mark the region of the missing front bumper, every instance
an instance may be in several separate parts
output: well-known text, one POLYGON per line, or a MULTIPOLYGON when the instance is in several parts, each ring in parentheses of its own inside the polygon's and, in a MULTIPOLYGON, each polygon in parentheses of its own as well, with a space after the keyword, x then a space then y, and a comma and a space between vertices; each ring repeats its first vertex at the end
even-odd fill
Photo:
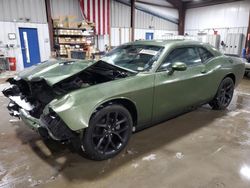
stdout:
POLYGON ((36 130, 40 127, 40 124, 39 119, 32 117, 26 110, 22 109, 19 110, 19 115, 22 120, 23 120, 25 124, 31 128, 31 129, 36 130))
POLYGON ((60 141, 65 141, 71 139, 76 136, 76 133, 70 129, 58 115, 53 111, 49 109, 46 111, 43 106, 41 109, 41 113, 38 114, 34 113, 34 111, 36 107, 33 105, 37 104, 33 102, 31 104, 30 100, 21 93, 19 89, 16 85, 12 85, 1 92, 10 99, 10 102, 7 108, 8 108, 10 115, 16 117, 21 118, 26 125, 32 129, 38 131, 41 136, 43 137, 43 135, 47 136, 46 131, 50 137, 55 140, 60 141), (41 114, 43 110, 45 114, 41 114))
MULTIPOLYGON (((75 137, 77 135, 72 131, 71 131, 63 121, 55 114, 42 115, 40 119, 35 118, 30 115, 26 110, 22 109, 19 110, 20 114, 20 117, 28 127, 39 132, 40 135, 42 130, 43 134, 45 129, 50 137, 54 140, 59 141, 64 141, 69 140, 75 137)), ((40 136, 44 137, 44 134, 40 136)))
POLYGON ((40 119, 40 125, 48 130, 49 134, 53 139, 63 141, 69 140, 75 137, 76 135, 77 134, 70 129, 68 127, 63 121, 56 113, 52 112, 46 115, 42 115, 40 119))

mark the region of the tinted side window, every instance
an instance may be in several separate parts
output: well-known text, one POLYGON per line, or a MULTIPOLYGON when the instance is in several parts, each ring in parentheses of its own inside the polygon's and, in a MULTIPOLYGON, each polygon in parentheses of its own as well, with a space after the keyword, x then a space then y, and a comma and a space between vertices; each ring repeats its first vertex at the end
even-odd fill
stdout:
POLYGON ((203 62, 205 62, 213 57, 213 55, 207 50, 203 48, 198 48, 199 52, 203 62))
POLYGON ((196 49, 191 47, 187 47, 185 48, 180 48, 176 49, 169 54, 162 65, 161 65, 159 70, 161 71, 163 70, 167 70, 171 64, 175 63, 176 62, 182 62, 187 64, 187 66, 190 66, 201 63, 201 59, 196 49))

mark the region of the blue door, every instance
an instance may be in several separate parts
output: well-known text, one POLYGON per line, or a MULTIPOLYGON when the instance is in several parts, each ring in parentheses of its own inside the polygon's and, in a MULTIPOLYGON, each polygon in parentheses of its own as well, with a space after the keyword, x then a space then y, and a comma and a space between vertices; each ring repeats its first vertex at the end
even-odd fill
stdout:
POLYGON ((154 33, 150 32, 146 32, 146 40, 153 40, 153 37, 154 33))
POLYGON ((24 67, 29 67, 40 62, 40 55, 38 38, 37 29, 33 28, 19 28, 19 32, 21 45, 23 59, 24 67))

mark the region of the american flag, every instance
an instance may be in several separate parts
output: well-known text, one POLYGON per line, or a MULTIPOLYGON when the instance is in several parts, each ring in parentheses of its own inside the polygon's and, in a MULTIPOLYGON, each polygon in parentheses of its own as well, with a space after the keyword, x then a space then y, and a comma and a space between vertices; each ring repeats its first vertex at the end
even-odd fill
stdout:
POLYGON ((85 19, 91 22, 94 22, 95 24, 95 31, 97 35, 109 35, 110 33, 110 0, 79 0, 80 4, 81 11, 84 18, 85 19))

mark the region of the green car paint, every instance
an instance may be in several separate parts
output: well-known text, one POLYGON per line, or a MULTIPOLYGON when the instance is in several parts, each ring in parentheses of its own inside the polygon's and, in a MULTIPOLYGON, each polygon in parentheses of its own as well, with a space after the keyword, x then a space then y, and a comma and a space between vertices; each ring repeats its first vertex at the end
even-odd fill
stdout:
POLYGON ((20 72, 18 76, 23 79, 27 81, 37 81, 43 79, 47 82, 49 86, 51 86, 61 81, 78 73, 90 66, 95 62, 93 61, 87 61, 87 60, 76 62, 74 60, 70 61, 62 60, 51 60, 44 63, 38 64, 37 66, 33 66, 24 70, 24 71, 20 72))
MULTIPOLYGON (((123 100, 128 101, 136 107, 136 129, 148 125, 165 120, 191 108, 194 106, 203 104, 209 102, 216 94, 218 88, 222 80, 228 75, 234 78, 236 87, 243 76, 245 68, 243 63, 238 59, 225 56, 209 45, 197 42, 178 40, 168 40, 166 41, 137 41, 127 45, 139 45, 160 46, 165 48, 151 70, 147 72, 142 72, 125 78, 107 82, 76 90, 56 98, 47 105, 44 110, 44 114, 49 113, 49 108, 56 112, 71 130, 77 131, 88 127, 91 116, 99 106, 110 101, 117 100, 123 100), (184 47, 202 47, 208 50, 215 57, 205 62, 192 66, 188 66, 185 71, 174 71, 172 74, 167 71, 158 71, 161 64, 170 53, 174 49, 184 47)), ((77 61, 67 65, 69 68, 63 69, 59 66, 64 61, 55 61, 43 64, 20 73, 19 77, 26 80, 36 80, 43 79, 51 86, 82 71, 93 64, 95 62, 81 61, 77 61)))

